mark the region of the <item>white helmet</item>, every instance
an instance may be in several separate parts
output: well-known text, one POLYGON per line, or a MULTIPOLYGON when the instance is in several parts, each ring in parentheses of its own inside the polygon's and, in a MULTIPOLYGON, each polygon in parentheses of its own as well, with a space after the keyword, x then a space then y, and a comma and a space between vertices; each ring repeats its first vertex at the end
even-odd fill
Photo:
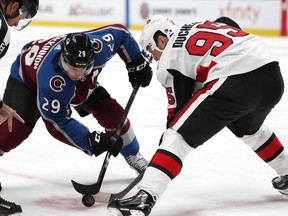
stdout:
POLYGON ((157 47, 153 37, 154 37, 155 33, 159 31, 166 35, 169 39, 176 29, 177 27, 172 20, 171 20, 165 16, 161 15, 155 15, 147 19, 147 20, 142 31, 139 42, 143 49, 146 50, 149 45, 152 49, 157 47))

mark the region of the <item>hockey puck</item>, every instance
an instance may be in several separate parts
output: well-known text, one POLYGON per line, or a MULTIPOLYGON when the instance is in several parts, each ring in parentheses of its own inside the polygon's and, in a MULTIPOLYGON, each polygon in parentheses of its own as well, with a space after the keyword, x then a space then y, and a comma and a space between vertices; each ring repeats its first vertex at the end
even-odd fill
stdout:
POLYGON ((91 195, 85 195, 82 197, 82 201, 83 205, 87 206, 85 207, 90 207, 94 205, 95 201, 94 197, 91 195))

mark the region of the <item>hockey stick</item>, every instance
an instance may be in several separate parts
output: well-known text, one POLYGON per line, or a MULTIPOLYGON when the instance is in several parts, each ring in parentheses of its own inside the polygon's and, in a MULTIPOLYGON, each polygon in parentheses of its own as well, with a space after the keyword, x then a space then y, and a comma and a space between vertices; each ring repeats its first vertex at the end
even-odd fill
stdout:
MULTIPOLYGON (((98 179, 96 183, 90 185, 86 185, 78 183, 72 180, 71 181, 73 186, 76 191, 84 195, 93 195, 98 193, 102 184, 111 156, 111 152, 107 152, 102 166, 99 174, 98 179)), ((122 117, 119 123, 115 132, 116 135, 120 135, 121 130, 124 124, 128 114, 136 95, 139 88, 139 85, 136 85, 133 89, 126 106, 122 117)))
POLYGON ((91 195, 84 195, 82 199, 82 203, 86 206, 89 207, 93 206, 95 202, 102 203, 109 203, 113 200, 117 198, 122 198, 129 192, 139 183, 142 178, 144 174, 144 172, 143 172, 137 176, 128 186, 121 191, 117 193, 113 193, 103 192, 99 191, 97 194, 91 195))

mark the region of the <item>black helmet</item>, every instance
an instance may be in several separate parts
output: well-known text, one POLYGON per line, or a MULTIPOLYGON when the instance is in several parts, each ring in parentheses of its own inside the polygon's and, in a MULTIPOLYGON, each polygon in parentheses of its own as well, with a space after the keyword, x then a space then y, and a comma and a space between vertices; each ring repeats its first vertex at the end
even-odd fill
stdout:
POLYGON ((62 44, 62 55, 64 59, 64 61, 74 67, 77 67, 86 68, 92 64, 94 63, 94 53, 92 44, 89 38, 86 34, 82 33, 71 33, 67 35, 62 44))
POLYGON ((80 79, 81 81, 85 81, 87 76, 90 74, 93 69, 94 63, 94 50, 91 42, 87 34, 81 33, 71 33, 67 35, 62 44, 62 51, 59 60, 59 65, 61 69, 62 69, 64 73, 69 74, 68 72, 69 68, 66 64, 68 64, 74 67, 79 68, 84 68, 85 70, 81 78, 80 79))
MULTIPOLYGON (((24 5, 27 10, 30 16, 30 18, 33 18, 36 14, 38 10, 39 6, 39 0, 5 0, 5 10, 6 12, 6 7, 7 9, 9 3, 18 2, 22 5, 21 6, 22 8, 24 5)), ((10 17, 13 18, 15 17, 10 17)), ((8 18, 10 18, 9 16, 8 18)))
POLYGON ((6 21, 7 20, 12 19, 18 16, 19 16, 20 19, 17 26, 12 26, 17 30, 21 30, 28 26, 32 19, 36 14, 38 10, 39 4, 39 0, 5 0, 1 1, 1 0, 0 1, 1 2, 5 3, 5 7, 1 9, 4 11, 6 21), (20 5, 20 7, 17 13, 11 16, 6 14, 9 3, 13 3, 14 2, 18 2, 20 5))
POLYGON ((31 17, 31 18, 35 16, 38 10, 39 6, 39 0, 20 0, 21 3, 22 1, 23 7, 24 5, 27 9, 31 17))

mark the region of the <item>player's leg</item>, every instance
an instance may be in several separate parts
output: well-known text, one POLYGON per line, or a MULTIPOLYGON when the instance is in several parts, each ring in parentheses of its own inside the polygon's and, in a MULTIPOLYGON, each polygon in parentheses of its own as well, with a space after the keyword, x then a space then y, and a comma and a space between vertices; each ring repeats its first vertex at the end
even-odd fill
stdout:
POLYGON ((262 94, 260 94, 258 98, 259 102, 253 110, 228 126, 228 127, 236 136, 241 138, 259 157, 276 171, 279 176, 273 179, 272 182, 273 186, 281 192, 288 194, 288 154, 284 149, 284 147, 272 130, 263 124, 266 117, 281 98, 284 87, 278 64, 273 63, 262 67, 255 73, 251 74, 248 80, 253 80, 255 86, 261 89, 262 94))
POLYGON ((150 162, 138 187, 139 189, 138 193, 131 197, 126 199, 116 200, 112 201, 108 206, 108 210, 114 215, 149 215, 153 207, 157 200, 164 192, 168 186, 171 181, 181 172, 182 168, 182 164, 184 160, 193 148, 187 144, 187 143, 180 134, 176 131, 172 129, 168 129, 163 135, 161 144, 157 151, 152 158, 150 162))
MULTIPOLYGON (((84 116, 91 113, 96 119, 101 126, 104 127, 107 132, 113 133, 116 129, 123 115, 124 111, 122 107, 115 99, 111 98, 109 94, 100 84, 92 93, 86 101, 81 105, 75 108, 81 116, 84 116)), ((139 151, 140 147, 136 136, 132 126, 129 119, 126 120, 120 134, 123 139, 124 144, 122 149, 120 153, 121 153, 131 168, 135 169, 139 173, 145 170, 149 162, 143 157, 139 151)))
POLYGON ((13 121, 13 131, 10 133, 7 128, 7 121, 0 125, 0 156, 7 152, 15 148, 19 145, 29 136, 33 129, 39 117, 36 101, 36 95, 22 83, 18 81, 11 77, 9 77, 5 91, 3 101, 12 108, 17 111, 17 112, 25 121, 25 123, 22 123, 15 119, 13 121), (17 134, 17 136, 14 135, 17 134))
POLYGON ((264 125, 262 125, 259 130, 255 133, 251 135, 246 135, 242 137, 242 140, 251 147, 251 148, 259 157, 276 171, 279 176, 273 179, 272 182, 273 186, 281 192, 288 195, 288 153, 284 149, 284 147, 272 130, 264 125))
MULTIPOLYGON (((5 152, 6 153, 15 148, 19 145, 29 136, 33 129, 37 121, 38 117, 38 113, 36 103, 36 96, 30 89, 26 88, 23 84, 16 80, 11 77, 9 77, 5 91, 3 101, 12 108, 16 110, 19 115, 25 120, 25 123, 23 124, 16 120, 13 120, 13 132, 8 132, 7 121, 0 125, 0 153, 1 157, 5 152)), ((6 200, 0 197, 0 215, 10 215, 22 212, 21 206, 14 203, 6 200)))
MULTIPOLYGON (((149 215, 155 201, 165 190, 170 181, 178 175, 182 167, 183 160, 190 150, 189 148, 185 148, 183 141, 189 146, 195 148, 203 143, 226 126, 230 124, 257 107, 262 100, 263 91, 259 91, 258 86, 250 83, 250 75, 245 74, 224 79, 215 80, 199 91, 186 104, 170 124, 171 129, 174 129, 174 135, 176 139, 170 138, 169 140, 165 139, 152 159, 147 168, 142 180, 139 185, 140 191, 134 196, 126 199, 114 200, 107 206, 111 212, 116 211, 115 215, 120 212, 124 215, 130 212, 142 213, 142 215, 149 215), (182 139, 176 136, 177 133, 183 137, 182 139), (170 140, 173 142, 171 145, 170 140)), ((273 100, 278 101, 281 97, 277 96, 273 100)))
POLYGON ((271 109, 266 110, 256 111, 244 116, 227 127, 235 134, 235 135, 243 140, 246 144, 250 146, 253 151, 266 163, 272 168, 276 171, 279 176, 272 180, 273 187, 277 189, 282 193, 288 194, 288 154, 285 150, 284 147, 274 132, 268 127, 263 124, 264 120, 270 111, 271 109))
POLYGON ((194 95, 186 104, 175 118, 171 121, 170 128, 166 130, 163 136, 161 144, 151 160, 145 172, 142 181, 138 184, 139 189, 138 193, 130 198, 111 201, 108 206, 108 210, 116 216, 120 211, 124 215, 134 212, 140 215, 149 215, 156 201, 164 192, 172 180, 178 176, 182 169, 182 164, 186 157, 193 149, 202 144, 218 132, 224 128, 227 123, 238 117, 235 115, 228 115, 224 121, 223 115, 226 116, 223 112, 227 106, 226 102, 217 97, 213 97, 213 92, 217 90, 225 80, 225 79, 211 83, 194 95))

